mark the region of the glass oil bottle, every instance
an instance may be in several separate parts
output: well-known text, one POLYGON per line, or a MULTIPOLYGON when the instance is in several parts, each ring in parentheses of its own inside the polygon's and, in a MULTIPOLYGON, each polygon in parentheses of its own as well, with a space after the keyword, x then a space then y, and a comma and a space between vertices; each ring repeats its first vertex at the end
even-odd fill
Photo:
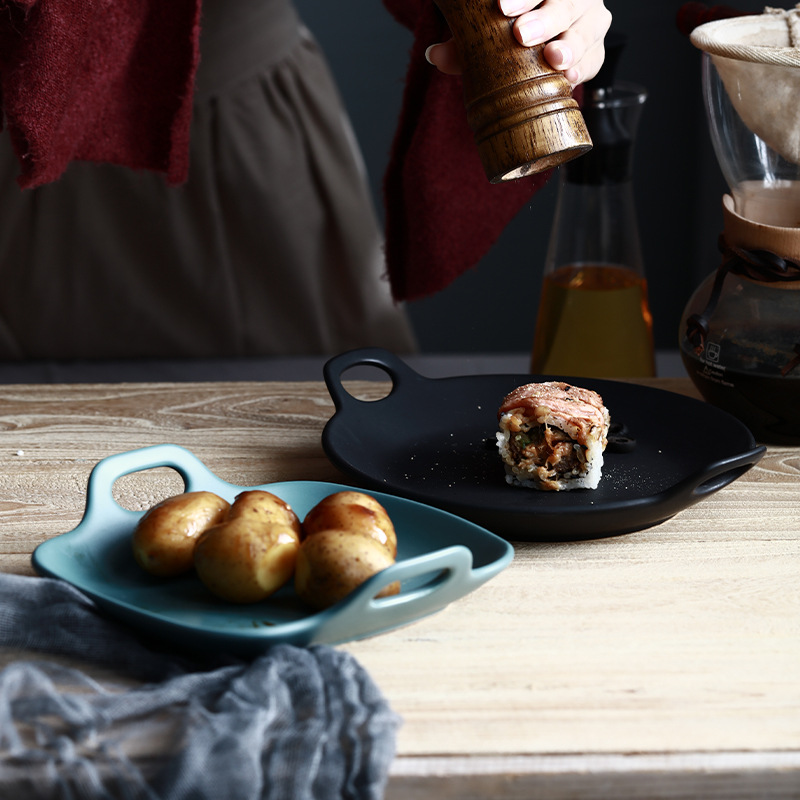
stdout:
POLYGON ((560 167, 558 200, 545 265, 531 361, 532 373, 590 377, 645 377, 655 375, 652 325, 633 194, 632 158, 637 126, 647 94, 641 86, 612 80, 620 47, 610 46, 604 69, 585 88, 583 112, 594 146, 591 152, 560 167))

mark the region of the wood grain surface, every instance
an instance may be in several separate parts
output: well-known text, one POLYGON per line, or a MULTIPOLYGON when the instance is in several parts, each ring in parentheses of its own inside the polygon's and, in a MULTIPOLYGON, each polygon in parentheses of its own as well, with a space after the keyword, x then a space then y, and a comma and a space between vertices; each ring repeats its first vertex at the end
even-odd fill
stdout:
MULTIPOLYGON (((482 588, 435 615, 388 634, 344 645, 369 671, 403 719, 388 797, 800 797, 800 448, 770 447, 762 462, 731 485, 658 526, 637 533, 585 542, 516 544, 513 564, 482 588)), ((334 408, 322 383, 53 385, 0 387, 0 570, 31 575, 30 554, 38 543, 74 527, 81 519, 88 476, 96 461, 115 453, 168 441, 189 448, 219 476, 242 486, 294 479, 351 482, 326 460, 319 437, 334 408)), ((177 473, 164 467, 119 479, 114 494, 126 507, 143 508, 183 487, 177 473)), ((357 382, 347 386, 358 398, 375 399, 387 393, 384 384, 357 382)), ((647 383, 693 395, 689 382, 656 380, 647 383)))

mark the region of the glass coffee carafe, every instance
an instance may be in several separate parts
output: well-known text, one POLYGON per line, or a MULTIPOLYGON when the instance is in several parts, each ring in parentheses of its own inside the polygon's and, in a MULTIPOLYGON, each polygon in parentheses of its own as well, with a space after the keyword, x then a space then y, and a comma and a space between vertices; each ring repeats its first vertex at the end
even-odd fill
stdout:
POLYGON ((765 14, 719 21, 700 26, 692 34, 692 42, 703 50, 703 88, 713 147, 731 193, 723 197, 723 230, 719 239, 721 262, 691 297, 681 320, 679 335, 680 351, 689 376, 706 399, 741 419, 761 442, 800 444, 800 103, 800 47, 794 46, 792 28, 800 32, 800 9, 793 11, 768 10, 765 14))

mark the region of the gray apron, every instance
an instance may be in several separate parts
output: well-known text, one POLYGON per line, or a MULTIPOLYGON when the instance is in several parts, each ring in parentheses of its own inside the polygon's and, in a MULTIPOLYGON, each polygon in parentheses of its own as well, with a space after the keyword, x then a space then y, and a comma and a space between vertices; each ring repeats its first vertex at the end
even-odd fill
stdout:
POLYGON ((299 20, 289 0, 206 0, 192 128, 189 180, 181 187, 168 187, 160 176, 107 165, 72 163, 60 181, 22 193, 14 181, 19 169, 6 134, 0 135, 0 360, 47 359, 228 357, 331 353, 372 344, 405 353, 415 348, 405 313, 392 302, 385 279, 381 235, 357 149, 338 93, 319 48, 299 20))

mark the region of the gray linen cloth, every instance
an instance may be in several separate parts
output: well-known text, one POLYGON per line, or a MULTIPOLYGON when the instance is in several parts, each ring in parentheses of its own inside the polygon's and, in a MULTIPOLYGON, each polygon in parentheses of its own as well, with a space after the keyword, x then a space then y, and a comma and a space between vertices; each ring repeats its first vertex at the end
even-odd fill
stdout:
POLYGON ((296 647, 279 644, 251 662, 210 654, 206 661, 162 651, 137 638, 132 631, 105 618, 90 599, 63 581, 0 574, 0 645, 7 660, 21 649, 25 660, 11 660, 0 673, 0 797, 137 800, 292 800, 381 799, 394 753, 399 719, 364 669, 350 654, 328 646, 296 647), (30 650, 48 654, 47 660, 32 659, 30 650))

